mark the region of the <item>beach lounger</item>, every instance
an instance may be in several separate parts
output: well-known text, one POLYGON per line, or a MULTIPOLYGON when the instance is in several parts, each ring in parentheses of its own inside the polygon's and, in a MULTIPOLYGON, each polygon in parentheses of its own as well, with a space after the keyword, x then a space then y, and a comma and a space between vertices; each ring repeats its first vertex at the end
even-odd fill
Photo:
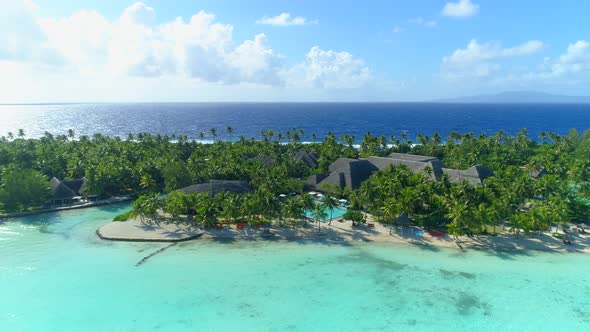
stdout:
POLYGON ((373 223, 369 223, 368 222, 367 227, 372 228, 374 228, 374 224, 373 223))
POLYGON ((430 231, 429 234, 431 237, 445 237, 445 233, 444 232, 436 231, 430 231))

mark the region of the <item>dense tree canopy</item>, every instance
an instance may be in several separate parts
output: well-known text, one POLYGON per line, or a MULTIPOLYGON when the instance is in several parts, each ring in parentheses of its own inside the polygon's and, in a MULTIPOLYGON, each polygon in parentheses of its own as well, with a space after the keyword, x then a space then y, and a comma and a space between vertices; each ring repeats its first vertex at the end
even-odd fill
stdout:
MULTIPOLYGON (((487 179, 483 186, 474 187, 466 183, 452 183, 445 176, 439 181, 433 181, 427 174, 415 173, 404 167, 394 167, 375 173, 355 191, 329 189, 336 195, 351 199, 353 209, 362 209, 385 221, 394 221, 404 213, 412 222, 430 228, 445 228, 457 235, 485 232, 505 221, 513 228, 527 232, 537 230, 568 221, 580 222, 588 220, 590 213, 586 198, 590 198, 590 131, 581 134, 573 130, 567 135, 544 133, 535 141, 523 130, 513 137, 500 131, 492 136, 452 133, 444 141, 436 132, 430 136, 418 135, 414 143, 405 134, 386 136, 363 135, 358 148, 356 137, 347 135, 338 138, 329 132, 321 142, 306 144, 300 143, 303 132, 294 128, 285 133, 263 130, 261 140, 242 137, 231 142, 217 140, 218 129, 207 131, 216 142, 204 145, 182 135, 173 137, 145 134, 131 134, 125 139, 100 135, 76 137, 74 131, 56 136, 49 133, 38 139, 28 139, 21 130, 0 139, 0 210, 21 211, 43 205, 48 195, 48 179, 54 176, 63 179, 88 178, 87 189, 89 193, 105 196, 120 194, 146 194, 133 204, 136 215, 152 219, 160 207, 171 216, 182 216, 207 223, 213 223, 220 218, 235 220, 244 217, 250 221, 256 216, 290 222, 301 220, 304 209, 323 217, 322 208, 315 205, 308 195, 299 195, 285 199, 278 199, 278 194, 301 193, 307 175, 325 173, 333 161, 341 157, 354 158, 372 155, 384 156, 392 152, 413 153, 438 157, 449 167, 464 169, 477 164, 488 165, 494 172, 494 176, 487 179), (210 179, 241 180, 251 184, 256 191, 243 195, 187 195, 174 191, 187 185, 204 182, 210 179), (311 168, 292 157, 300 150, 312 151, 318 158, 319 167, 311 168), (164 201, 158 193, 171 193, 164 201)), ((227 135, 234 135, 237 129, 225 128, 227 135)), ((325 210, 329 219, 332 206, 325 210)))

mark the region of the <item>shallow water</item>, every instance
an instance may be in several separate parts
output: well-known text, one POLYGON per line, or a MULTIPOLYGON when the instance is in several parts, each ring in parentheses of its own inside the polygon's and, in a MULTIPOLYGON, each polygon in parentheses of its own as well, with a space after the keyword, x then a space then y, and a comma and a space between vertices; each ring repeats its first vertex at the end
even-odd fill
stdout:
POLYGON ((127 207, 119 206, 48 214, 0 224, 0 331, 7 331, 280 331, 387 331, 398 330, 433 331, 483 330, 498 331, 590 331, 590 256, 576 254, 463 252, 445 249, 422 249, 411 246, 362 244, 352 246, 266 242, 222 243, 199 241, 177 245, 151 258, 143 265, 135 266, 138 261, 167 244, 116 243, 100 241, 93 231, 127 207))

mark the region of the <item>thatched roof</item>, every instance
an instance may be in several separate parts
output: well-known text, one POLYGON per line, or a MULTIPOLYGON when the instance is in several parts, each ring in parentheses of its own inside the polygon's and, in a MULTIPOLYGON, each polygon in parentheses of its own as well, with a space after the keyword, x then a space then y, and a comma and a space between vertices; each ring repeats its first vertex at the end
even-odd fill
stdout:
POLYGON ((343 188, 356 189, 375 172, 379 169, 366 159, 357 160, 353 159, 341 158, 334 162, 328 169, 336 169, 317 185, 317 189, 321 189, 324 184, 332 185, 336 185, 343 188), (335 166, 341 166, 338 168, 335 166))
POLYGON ((316 190, 320 190, 324 184, 335 185, 343 188, 356 189, 375 172, 379 170, 383 170, 392 165, 396 166, 403 165, 407 167, 413 172, 427 175, 426 169, 429 168, 433 171, 430 176, 433 180, 440 180, 443 174, 447 174, 450 181, 455 182, 466 180, 474 185, 481 185, 486 178, 493 175, 492 171, 487 167, 482 165, 476 165, 466 170, 447 169, 442 161, 434 157, 407 154, 393 153, 386 157, 371 156, 364 159, 339 158, 328 167, 329 173, 324 175, 316 175, 309 178, 306 185, 316 190))
POLYGON ((193 185, 180 189, 179 190, 184 192, 188 194, 204 193, 208 193, 213 196, 220 192, 224 192, 235 193, 239 194, 246 193, 252 191, 252 187, 246 182, 241 181, 219 180, 210 180, 210 181, 203 183, 193 185))
MULTIPOLYGON (((528 171, 529 175, 534 179, 537 179, 544 176, 549 173, 545 167, 541 167, 541 168, 528 171)), ((521 167, 522 170, 526 171, 526 169, 525 167, 521 167)))
POLYGON ((351 162, 357 161, 357 159, 345 158, 339 158, 331 164, 329 165, 328 170, 330 173, 333 172, 337 171, 339 169, 343 168, 351 162))
POLYGON ((261 162, 262 166, 267 167, 273 165, 275 162, 274 158, 273 158, 269 156, 255 156, 257 157, 245 158, 246 161, 252 161, 256 162, 257 161, 261 162))
POLYGON ((404 165, 414 172, 417 173, 422 173, 426 175, 425 169, 429 166, 432 170, 432 174, 431 176, 434 180, 438 180, 442 174, 442 169, 444 165, 441 161, 436 158, 423 162, 402 159, 398 159, 387 157, 378 157, 372 156, 367 158, 371 163, 381 170, 385 169, 391 165, 397 166, 400 165, 404 165))
POLYGON ((443 173, 448 175, 450 182, 457 182, 466 181, 473 185, 482 185, 485 179, 491 176, 493 176, 493 172, 488 167, 481 165, 476 165, 466 170, 447 169, 443 169, 443 173))
POLYGON ((50 180, 50 192, 53 199, 63 199, 72 198, 78 196, 83 196, 86 192, 86 178, 68 181, 62 181, 54 177, 50 180))
POLYGON ((312 152, 304 151, 306 150, 301 150, 294 155, 294 159, 302 162, 307 166, 311 168, 317 168, 319 164, 316 156, 312 152))
POLYGON ((392 159, 393 159, 418 162, 423 162, 423 163, 435 160, 438 160, 438 158, 429 156, 416 155, 410 154, 395 153, 391 153, 388 157, 392 159))
POLYGON ((73 191, 79 196, 83 196, 86 192, 86 182, 87 182, 86 178, 81 178, 83 179, 79 179, 68 181, 63 181, 62 183, 64 184, 73 191))
POLYGON ((307 180, 305 184, 312 187, 312 189, 315 189, 316 186, 330 174, 314 174, 316 175, 311 175, 307 180))

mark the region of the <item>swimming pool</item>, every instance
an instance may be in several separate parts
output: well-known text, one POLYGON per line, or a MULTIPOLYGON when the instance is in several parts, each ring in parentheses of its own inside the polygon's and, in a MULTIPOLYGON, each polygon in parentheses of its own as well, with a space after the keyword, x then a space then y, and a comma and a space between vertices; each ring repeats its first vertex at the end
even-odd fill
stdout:
MULTIPOLYGON (((341 217, 345 214, 347 210, 345 208, 339 207, 338 208, 334 208, 334 209, 331 216, 332 218, 333 219, 341 217)), ((313 220, 313 215, 311 211, 305 211, 306 218, 307 217, 313 220)), ((328 209, 326 210, 327 214, 327 218, 326 218, 321 221, 326 221, 330 220, 330 210, 328 209)))

